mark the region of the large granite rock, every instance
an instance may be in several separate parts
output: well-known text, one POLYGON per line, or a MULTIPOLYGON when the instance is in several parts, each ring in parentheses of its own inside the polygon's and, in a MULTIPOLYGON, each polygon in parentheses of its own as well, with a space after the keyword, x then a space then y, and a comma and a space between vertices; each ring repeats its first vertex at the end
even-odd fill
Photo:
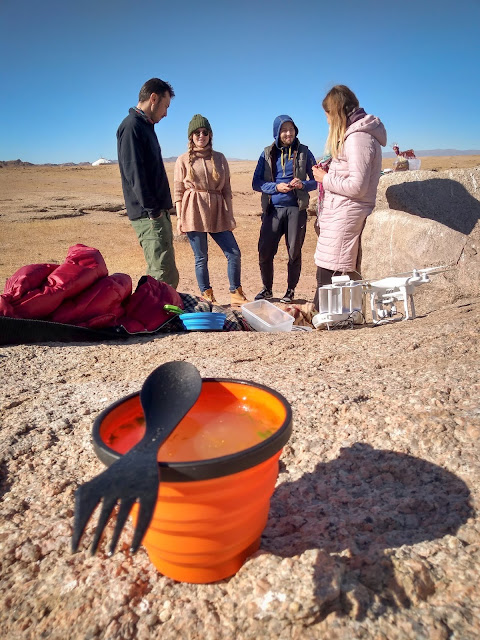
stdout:
MULTIPOLYGON (((444 274, 435 276, 435 290, 433 294, 437 302, 448 303, 480 293, 480 256, 478 250, 480 239, 480 167, 469 169, 458 169, 439 172, 425 171, 415 171, 389 174, 381 177, 377 195, 376 207, 367 221, 362 238, 362 275, 367 278, 376 278, 407 271, 413 269, 447 264, 452 268, 444 274)), ((429 287, 418 290, 425 296, 429 287)))
POLYGON ((478 640, 480 636, 480 415, 478 411, 480 306, 478 299, 441 309, 415 321, 348 330, 309 332, 192 332, 129 338, 117 343, 56 343, 12 346, 0 349, 0 409, 2 416, 0 435, 0 630, 10 640, 478 640), (260 548, 233 577, 213 584, 199 585, 175 582, 156 571, 142 547, 134 556, 128 551, 134 528, 128 523, 113 557, 107 557, 115 516, 108 524, 97 554, 91 558, 89 551, 97 518, 88 523, 79 553, 70 553, 75 489, 104 470, 91 444, 92 423, 101 410, 121 397, 137 391, 153 368, 168 360, 187 360, 199 368, 202 376, 251 380, 271 386, 291 402, 295 428, 282 454, 278 478, 260 548))

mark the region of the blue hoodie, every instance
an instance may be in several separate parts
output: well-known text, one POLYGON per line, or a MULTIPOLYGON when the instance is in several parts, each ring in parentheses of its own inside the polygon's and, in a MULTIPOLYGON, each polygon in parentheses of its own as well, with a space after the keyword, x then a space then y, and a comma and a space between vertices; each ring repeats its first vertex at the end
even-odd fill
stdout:
MULTIPOLYGON (((252 184, 253 189, 270 195, 272 204, 276 207, 285 207, 298 206, 298 202, 295 189, 288 193, 281 193, 276 191, 276 185, 280 183, 289 183, 293 178, 293 155, 292 151, 298 146, 298 129, 290 116, 286 115, 280 115, 275 118, 273 125, 273 135, 278 152, 277 153, 276 165, 273 169, 275 177, 275 182, 267 182, 264 180, 265 164, 265 151, 263 151, 258 161, 254 174, 252 184), (295 129, 296 136, 294 141, 290 147, 283 147, 280 141, 280 130, 283 123, 291 121, 295 129)), ((317 182, 313 179, 312 168, 316 163, 313 155, 309 150, 307 161, 307 173, 312 179, 303 181, 303 188, 308 192, 317 188, 317 182)))

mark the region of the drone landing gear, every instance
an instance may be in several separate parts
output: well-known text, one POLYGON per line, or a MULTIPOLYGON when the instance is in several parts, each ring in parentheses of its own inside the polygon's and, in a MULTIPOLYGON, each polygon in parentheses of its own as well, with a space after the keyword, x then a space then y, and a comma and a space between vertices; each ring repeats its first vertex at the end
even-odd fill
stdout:
MULTIPOLYGON (((380 295, 376 292, 371 293, 371 306, 372 318, 375 324, 391 321, 390 319, 397 315, 398 312, 395 303, 399 301, 403 302, 404 309, 403 320, 415 319, 416 315, 413 293, 408 292, 407 287, 399 287, 397 292, 393 296, 390 292, 380 295)), ((403 318, 397 318, 397 322, 403 318)))

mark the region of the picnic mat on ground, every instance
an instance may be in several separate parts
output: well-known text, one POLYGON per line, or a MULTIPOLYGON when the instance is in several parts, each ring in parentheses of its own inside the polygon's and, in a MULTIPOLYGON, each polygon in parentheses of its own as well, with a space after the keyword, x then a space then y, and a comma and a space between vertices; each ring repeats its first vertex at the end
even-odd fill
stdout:
MULTIPOLYGON (((180 332, 186 331, 178 315, 174 315, 157 329, 151 332, 128 333, 123 326, 100 329, 94 329, 44 320, 23 319, 0 316, 0 345, 5 346, 9 345, 60 342, 101 342, 111 340, 120 340, 135 336, 146 336, 165 333, 180 332)), ((223 331, 244 331, 250 329, 243 319, 241 311, 230 308, 226 309, 218 305, 214 305, 198 297, 188 294, 180 293, 186 312, 219 312, 227 314, 223 331)))

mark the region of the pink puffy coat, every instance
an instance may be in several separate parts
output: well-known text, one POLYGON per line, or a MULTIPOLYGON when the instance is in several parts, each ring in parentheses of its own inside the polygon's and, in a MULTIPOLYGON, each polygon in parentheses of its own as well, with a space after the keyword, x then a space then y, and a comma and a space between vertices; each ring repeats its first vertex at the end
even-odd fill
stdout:
POLYGON ((319 217, 320 232, 314 257, 316 265, 333 271, 350 272, 355 270, 360 236, 367 216, 371 213, 375 205, 376 192, 380 176, 382 156, 380 147, 386 145, 386 129, 378 117, 366 115, 350 125, 346 131, 344 144, 337 159, 332 160, 329 171, 322 182, 325 192, 323 207, 319 217))

